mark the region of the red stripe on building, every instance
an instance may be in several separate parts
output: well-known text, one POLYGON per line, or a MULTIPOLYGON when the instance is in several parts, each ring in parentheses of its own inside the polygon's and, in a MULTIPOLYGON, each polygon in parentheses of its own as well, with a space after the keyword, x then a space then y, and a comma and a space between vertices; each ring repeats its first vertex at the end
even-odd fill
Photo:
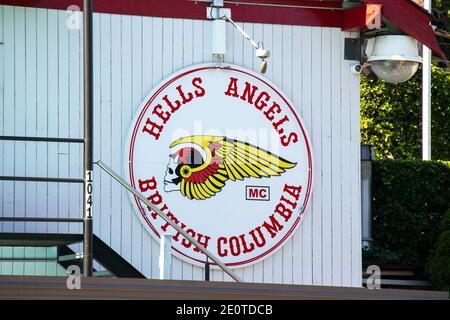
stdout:
MULTIPOLYGON (((292 0, 280 1, 268 1, 264 0, 258 1, 253 0, 245 2, 264 4, 266 5, 244 4, 226 4, 225 7, 232 8, 232 16, 234 21, 243 22, 294 25, 334 27, 340 27, 342 20, 342 10, 333 10, 333 8, 339 8, 341 2, 326 1, 322 2, 316 1, 296 1, 292 0), (302 6, 313 6, 322 8, 294 7, 291 5, 302 6), (269 2, 278 4, 275 6, 268 5, 269 2), (288 5, 284 7, 279 5, 288 5)), ((147 16, 192 19, 206 20, 206 8, 210 3, 184 0, 94 0, 94 12, 104 13, 147 16)), ((32 1, 28 0, 0 0, 0 4, 19 6, 65 10, 72 5, 78 5, 82 10, 82 0, 38 0, 32 1)))
MULTIPOLYGON (((342 10, 342 1, 307 1, 285 0, 281 1, 269 0, 246 0, 247 4, 233 4, 227 3, 225 7, 231 8, 233 21, 242 22, 309 26, 328 27, 357 30, 365 27, 367 23, 367 11, 362 8, 357 8, 342 10)), ((206 8, 210 3, 199 1, 177 0, 94 0, 94 11, 101 13, 162 17, 206 20, 206 8)), ((406 33, 429 47, 436 55, 445 58, 444 52, 440 49, 433 31, 429 23, 429 16, 425 11, 408 1, 404 0, 363 0, 367 4, 382 4, 382 14, 406 33)), ((77 5, 82 9, 82 0, 0 0, 0 4, 8 5, 65 10, 72 5, 77 5)))

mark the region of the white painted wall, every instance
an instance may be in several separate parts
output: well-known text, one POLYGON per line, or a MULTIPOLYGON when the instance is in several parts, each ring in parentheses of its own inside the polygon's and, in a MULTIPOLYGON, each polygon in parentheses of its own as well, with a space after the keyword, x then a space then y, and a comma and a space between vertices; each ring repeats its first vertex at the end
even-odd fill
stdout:
MULTIPOLYGON (((312 197, 302 224, 282 249, 262 262, 236 271, 245 281, 346 286, 361 286, 359 87, 359 77, 350 72, 351 61, 343 60, 344 37, 356 36, 333 28, 306 27, 243 23, 245 30, 256 39, 261 39, 272 54, 266 76, 281 88, 295 104, 311 136, 314 155, 315 178, 312 197)), ((0 135, 82 137, 82 30, 69 30, 66 26, 66 11, 0 6, 0 61, 0 135)), ((184 67, 210 61, 210 22, 204 21, 103 14, 94 14, 94 47, 95 159, 100 159, 122 173, 123 145, 134 112, 147 92, 165 77, 184 67)), ((128 194, 97 167, 95 171, 94 232, 148 277, 159 278, 158 262, 159 246, 142 227, 131 206, 128 194)), ((82 148, 76 144, 23 142, 0 142, 0 175, 19 175, 81 178, 82 148)), ((81 185, 26 182, 0 182, 0 216, 38 216, 81 217, 81 185)), ((228 25, 226 61, 255 70, 259 63, 251 46, 228 25)), ((0 231, 31 232, 81 232, 81 226, 64 223, 0 223, 0 231)), ((203 279, 203 269, 173 258, 173 275, 178 279, 203 279)), ((230 280, 222 272, 213 271, 212 280, 230 280)))

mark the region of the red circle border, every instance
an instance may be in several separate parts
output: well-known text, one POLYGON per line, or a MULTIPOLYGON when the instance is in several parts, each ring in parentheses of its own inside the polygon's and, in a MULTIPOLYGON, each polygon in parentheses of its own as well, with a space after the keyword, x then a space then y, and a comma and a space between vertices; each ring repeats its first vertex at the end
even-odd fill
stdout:
MULTIPOLYGON (((272 90, 276 92, 289 108, 294 116, 302 132, 303 137, 306 144, 308 155, 308 181, 305 198, 302 205, 302 210, 289 230, 276 244, 266 251, 255 257, 245 260, 239 262, 227 263, 224 265, 231 266, 240 266, 254 262, 268 255, 281 246, 297 227, 303 215, 310 196, 312 183, 312 160, 311 149, 308 137, 298 116, 296 111, 285 97, 279 91, 266 81, 249 72, 231 67, 211 66, 199 67, 201 68, 192 69, 177 75, 167 80, 164 84, 159 86, 159 88, 148 100, 142 109, 136 122, 135 123, 131 140, 128 161, 130 182, 134 189, 136 188, 134 183, 133 160, 134 144, 138 127, 139 127, 143 117, 150 105, 159 93, 172 83, 177 80, 189 74, 199 71, 211 69, 219 69, 230 70, 245 74, 258 80, 269 86, 272 90)), ((134 196, 136 203, 143 218, 154 233, 159 237, 161 237, 146 215, 138 198, 134 196)), ((189 259, 200 263, 204 263, 204 261, 194 258, 180 251, 176 248, 172 247, 172 249, 189 259)))

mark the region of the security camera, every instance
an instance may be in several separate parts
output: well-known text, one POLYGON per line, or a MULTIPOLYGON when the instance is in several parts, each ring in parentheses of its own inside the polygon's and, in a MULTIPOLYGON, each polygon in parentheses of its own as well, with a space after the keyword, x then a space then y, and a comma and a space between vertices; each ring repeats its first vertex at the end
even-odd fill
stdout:
POLYGON ((375 74, 379 78, 389 83, 399 83, 407 81, 415 74, 422 59, 419 54, 418 41, 411 37, 402 35, 387 35, 385 36, 379 36, 369 39, 366 47, 367 63, 375 74))
POLYGON ((355 64, 351 66, 351 70, 353 74, 360 74, 362 70, 362 66, 359 64, 355 64))

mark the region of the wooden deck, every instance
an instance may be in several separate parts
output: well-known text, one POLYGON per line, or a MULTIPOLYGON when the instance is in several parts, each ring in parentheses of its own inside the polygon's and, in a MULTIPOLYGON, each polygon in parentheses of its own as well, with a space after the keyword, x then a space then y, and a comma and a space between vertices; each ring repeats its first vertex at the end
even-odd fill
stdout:
POLYGON ((80 290, 68 290, 66 284, 67 277, 4 276, 0 276, 0 299, 31 299, 35 300, 44 299, 156 299, 160 300, 173 299, 191 300, 196 299, 204 300, 208 299, 261 300, 324 299, 393 299, 448 300, 450 295, 446 292, 405 290, 392 289, 370 290, 363 288, 354 288, 290 285, 238 283, 191 281, 157 280, 121 278, 92 278, 82 279, 80 290))

